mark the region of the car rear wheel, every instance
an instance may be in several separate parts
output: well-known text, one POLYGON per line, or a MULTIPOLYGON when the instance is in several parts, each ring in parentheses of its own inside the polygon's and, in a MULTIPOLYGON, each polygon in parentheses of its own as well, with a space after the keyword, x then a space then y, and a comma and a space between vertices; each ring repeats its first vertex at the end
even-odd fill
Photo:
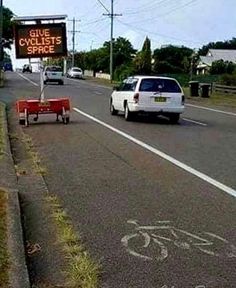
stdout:
POLYGON ((111 115, 117 115, 118 114, 118 110, 115 109, 112 103, 112 98, 110 101, 110 111, 111 115))
POLYGON ((180 118, 180 114, 176 113, 172 113, 169 117, 171 124, 177 124, 180 118))
POLYGON ((128 107, 128 104, 126 104, 125 107, 125 120, 127 121, 131 121, 133 117, 133 113, 131 112, 130 111, 128 107))

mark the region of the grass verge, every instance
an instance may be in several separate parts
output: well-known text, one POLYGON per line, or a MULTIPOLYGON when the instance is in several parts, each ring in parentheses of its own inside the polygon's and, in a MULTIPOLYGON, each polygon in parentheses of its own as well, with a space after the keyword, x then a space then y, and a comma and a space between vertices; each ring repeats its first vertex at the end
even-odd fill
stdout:
POLYGON ((8 279, 9 259, 8 250, 6 249, 7 245, 7 193, 4 191, 0 189, 0 287, 5 287, 5 288, 9 286, 8 279))
MULTIPOLYGON (((41 161, 41 160, 37 151, 35 151, 34 145, 32 140, 31 137, 24 133, 22 133, 22 142, 25 144, 27 152, 29 153, 29 155, 33 161, 35 168, 36 172, 39 173, 43 176, 47 175, 46 174, 46 168, 42 166, 41 161)), ((27 174, 25 173, 24 173, 22 174, 27 174)))
POLYGON ((209 94, 210 97, 208 98, 196 97, 191 97, 190 94, 189 88, 185 87, 183 87, 186 98, 195 102, 198 102, 199 104, 210 105, 226 107, 231 108, 236 108, 236 94, 225 93, 215 92, 209 94))
POLYGON ((5 142, 4 131, 3 123, 4 117, 5 105, 1 103, 0 104, 0 159, 4 153, 5 142))
POLYGON ((92 77, 86 76, 86 80, 90 80, 89 81, 97 84, 102 85, 109 87, 111 87, 111 88, 121 83, 117 81, 115 81, 113 80, 111 84, 110 80, 99 78, 92 77))
POLYGON ((63 209, 60 204, 58 198, 54 196, 47 196, 46 200, 50 207, 52 212, 52 216, 56 224, 58 235, 58 239, 62 244, 64 252, 68 261, 68 265, 65 272, 68 280, 68 287, 75 288, 94 288, 98 287, 99 270, 100 266, 93 261, 90 257, 81 243, 80 237, 75 233, 71 222, 67 214, 63 209))

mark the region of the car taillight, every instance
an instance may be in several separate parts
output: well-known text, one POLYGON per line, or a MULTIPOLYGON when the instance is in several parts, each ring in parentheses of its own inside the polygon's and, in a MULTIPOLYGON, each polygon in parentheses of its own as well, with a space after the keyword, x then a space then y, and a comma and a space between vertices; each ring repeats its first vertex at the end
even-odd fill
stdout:
POLYGON ((139 99, 139 93, 135 93, 133 98, 135 103, 138 103, 139 99))
POLYGON ((184 105, 185 101, 185 97, 186 96, 182 95, 182 105, 184 105))

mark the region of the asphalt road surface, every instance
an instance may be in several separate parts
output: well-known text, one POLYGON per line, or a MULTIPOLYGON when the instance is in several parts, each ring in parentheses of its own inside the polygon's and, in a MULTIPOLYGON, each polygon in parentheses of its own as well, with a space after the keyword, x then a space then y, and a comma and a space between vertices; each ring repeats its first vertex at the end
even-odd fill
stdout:
MULTIPOLYGON (((30 135, 42 158, 48 172, 45 178, 50 192, 60 197, 72 220, 74 226, 82 235, 83 242, 95 260, 102 264, 102 288, 137 288, 141 287, 154 288, 231 288, 236 287, 236 198, 236 111, 213 111, 187 105, 179 125, 172 125, 165 119, 150 120, 143 116, 132 122, 125 122, 123 115, 111 116, 109 112, 109 100, 111 89, 86 80, 75 80, 65 79, 65 86, 47 85, 44 96, 51 98, 68 96, 72 102, 71 123, 67 125, 56 123, 54 115, 40 116, 38 122, 30 121, 30 126, 23 130, 30 135)), ((0 97, 10 102, 18 98, 26 97, 37 98, 39 94, 39 74, 27 74, 21 75, 14 73, 7 73, 9 98, 0 97)))

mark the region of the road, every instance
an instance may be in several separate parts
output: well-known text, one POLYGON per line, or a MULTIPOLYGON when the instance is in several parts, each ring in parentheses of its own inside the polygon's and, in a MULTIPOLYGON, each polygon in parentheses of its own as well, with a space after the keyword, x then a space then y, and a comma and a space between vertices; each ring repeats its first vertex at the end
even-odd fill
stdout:
MULTIPOLYGON (((45 179, 50 192, 59 196, 70 216, 76 229, 82 233, 83 242, 95 259, 102 263, 102 287, 136 287, 166 287, 199 287, 222 288, 235 287, 236 279, 235 269, 236 259, 236 207, 235 203, 236 191, 235 173, 236 169, 236 111, 229 114, 187 106, 179 125, 171 125, 164 119, 150 121, 144 116, 133 122, 126 122, 122 115, 111 116, 108 108, 111 89, 89 81, 65 79, 65 86, 48 85, 44 92, 50 98, 69 96, 74 109, 71 115, 71 123, 67 125, 57 124, 53 115, 39 117, 39 122, 33 123, 23 130, 31 136, 39 152, 48 171, 45 179)), ((27 79, 15 73, 7 74, 9 94, 13 96, 8 101, 23 97, 39 97, 39 74, 23 74, 27 79)))

